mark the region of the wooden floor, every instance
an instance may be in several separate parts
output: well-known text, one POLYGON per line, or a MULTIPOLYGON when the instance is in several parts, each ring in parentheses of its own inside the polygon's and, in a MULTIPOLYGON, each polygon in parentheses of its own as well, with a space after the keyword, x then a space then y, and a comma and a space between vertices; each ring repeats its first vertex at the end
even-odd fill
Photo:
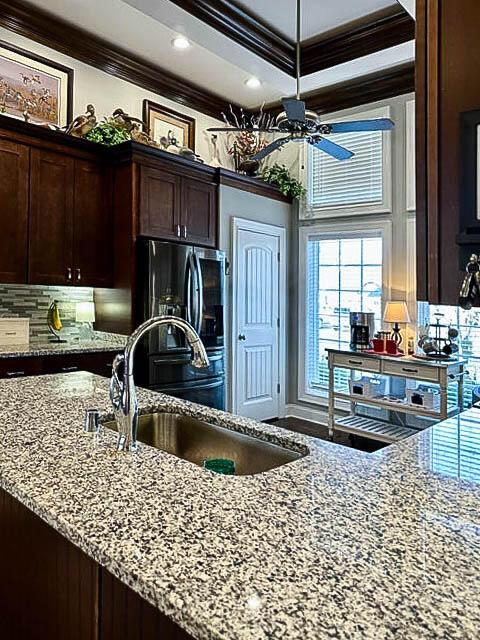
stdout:
MULTIPOLYGON (((326 426, 296 418, 282 418, 284 419, 269 420, 267 422, 295 432, 326 440, 328 439, 328 430, 326 426)), ((356 436, 352 436, 346 433, 338 431, 334 433, 333 443, 357 449, 366 452, 373 452, 386 446, 385 443, 381 443, 373 440, 356 436)))

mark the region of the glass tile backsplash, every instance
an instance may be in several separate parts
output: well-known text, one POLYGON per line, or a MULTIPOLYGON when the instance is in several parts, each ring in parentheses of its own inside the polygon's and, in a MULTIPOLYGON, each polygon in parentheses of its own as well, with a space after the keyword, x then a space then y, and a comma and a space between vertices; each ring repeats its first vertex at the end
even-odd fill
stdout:
POLYGON ((25 317, 30 318, 30 341, 35 342, 44 342, 51 337, 46 321, 48 308, 53 300, 57 300, 63 325, 62 336, 71 340, 80 337, 81 325, 75 322, 76 302, 93 301, 93 289, 86 287, 69 287, 34 285, 22 285, 0 284, 0 317, 25 317))

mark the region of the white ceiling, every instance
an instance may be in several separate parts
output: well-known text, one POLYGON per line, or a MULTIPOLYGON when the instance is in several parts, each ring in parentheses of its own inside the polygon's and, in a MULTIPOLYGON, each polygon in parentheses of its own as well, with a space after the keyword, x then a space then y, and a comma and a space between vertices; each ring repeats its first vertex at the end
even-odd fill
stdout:
MULTIPOLYGON (((305 40, 336 28, 341 25, 358 19, 364 16, 397 4, 396 0, 302 0, 301 6, 302 18, 302 30, 301 39, 305 40)), ((238 3, 289 38, 295 40, 296 26, 296 0, 237 0, 238 3)))
MULTIPOLYGON (((123 48, 227 99, 248 108, 259 105, 262 101, 271 102, 295 92, 295 81, 289 76, 167 0, 28 0, 33 4, 123 48), (180 52, 171 48, 171 40, 180 33, 185 34, 193 44, 190 49, 180 52), (263 82, 260 89, 253 90, 246 87, 244 81, 253 74, 263 82)), ((414 47, 412 42, 310 75, 302 80, 302 90, 309 91, 414 59, 414 47)), ((359 12, 360 5, 366 13, 392 3, 387 0, 304 0, 311 19, 310 30, 324 24, 329 29, 335 20, 334 11, 336 6, 338 20, 350 19, 359 12), (330 7, 318 13, 318 7, 330 7)), ((295 0, 243 0, 244 4, 256 5, 258 12, 275 9, 276 25, 288 29, 289 20, 277 7, 288 6, 291 10, 295 0)))

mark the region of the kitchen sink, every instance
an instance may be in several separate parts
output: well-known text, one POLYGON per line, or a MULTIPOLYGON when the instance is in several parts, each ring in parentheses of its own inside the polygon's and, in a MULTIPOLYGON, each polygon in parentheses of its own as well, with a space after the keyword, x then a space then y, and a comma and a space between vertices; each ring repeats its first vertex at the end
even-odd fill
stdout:
MULTIPOLYGON (((139 416, 137 439, 146 444, 201 466, 206 459, 224 459, 233 460, 235 464, 235 475, 251 475, 261 473, 276 468, 305 456, 305 454, 218 426, 188 416, 168 413, 154 413, 139 416)), ((105 427, 117 430, 116 421, 103 423, 105 427)))

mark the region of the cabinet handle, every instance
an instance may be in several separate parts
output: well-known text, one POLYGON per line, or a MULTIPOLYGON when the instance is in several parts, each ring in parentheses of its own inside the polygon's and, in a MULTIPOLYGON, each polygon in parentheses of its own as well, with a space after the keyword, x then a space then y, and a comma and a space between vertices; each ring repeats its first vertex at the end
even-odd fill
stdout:
POLYGON ((176 233, 177 237, 181 237, 181 228, 180 224, 177 224, 176 227, 176 233))
POLYGON ((352 365, 356 365, 360 366, 364 363, 362 361, 354 360, 348 360, 348 363, 352 365))
POLYGON ((81 281, 82 277, 81 275, 81 271, 80 268, 77 268, 76 271, 76 277, 77 281, 81 281))
POLYGON ((67 269, 67 280, 70 281, 71 281, 73 277, 72 274, 72 270, 69 266, 67 269))
POLYGON ((12 377, 10 378, 25 376, 25 371, 11 371, 6 373, 7 377, 12 377))
POLYGON ((76 371, 78 370, 78 366, 68 366, 64 367, 61 367, 61 371, 64 372, 71 372, 76 371))
POLYGON ((418 369, 405 367, 402 367, 402 371, 408 373, 418 373, 418 369))
POLYGON ((238 336, 238 340, 240 341, 244 341, 246 340, 246 336, 243 334, 239 334, 238 336))
POLYGON ((185 225, 183 225, 183 236, 186 240, 187 236, 187 226, 185 225))

